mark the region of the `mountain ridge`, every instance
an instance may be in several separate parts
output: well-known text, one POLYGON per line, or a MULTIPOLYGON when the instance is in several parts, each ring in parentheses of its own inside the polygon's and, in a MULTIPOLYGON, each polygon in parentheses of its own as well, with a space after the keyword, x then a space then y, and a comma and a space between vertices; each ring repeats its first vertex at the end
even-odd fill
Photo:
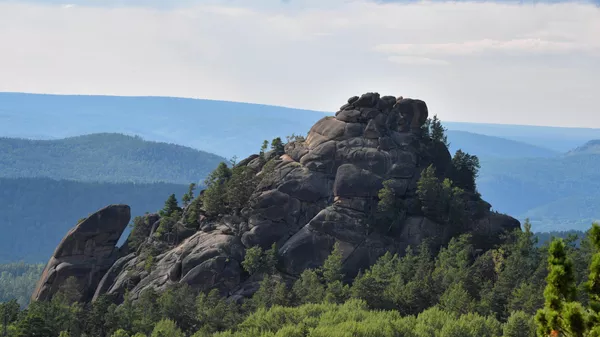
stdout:
POLYGON ((167 182, 183 184, 200 183, 225 158, 206 152, 175 144, 145 140, 141 137, 114 133, 97 133, 50 140, 36 140, 17 138, 0 137, 0 177, 43 177, 81 181, 117 182, 122 181, 149 182, 167 182))
MULTIPOLYGON (((155 96, 64 95, 15 93, 0 93, 0 135, 15 137, 21 132, 46 138, 58 138, 101 131, 140 135, 145 139, 175 143, 214 153, 230 158, 236 155, 241 158, 255 152, 265 138, 285 137, 294 133, 302 135, 319 119, 330 113, 260 104, 200 99, 159 97, 155 96), (236 139, 230 135, 236 135, 245 142, 235 143, 236 139), (230 144, 236 144, 234 152, 230 144), (219 135, 214 134, 215 129, 219 130, 219 135), (259 131, 263 136, 257 135, 255 131, 259 131), (61 128, 50 127, 56 124, 61 128), (112 122, 119 120, 123 123, 112 122)), ((600 138, 600 129, 569 128, 454 122, 444 122, 449 130, 466 131, 523 142, 561 152, 565 152, 591 139, 600 138)))

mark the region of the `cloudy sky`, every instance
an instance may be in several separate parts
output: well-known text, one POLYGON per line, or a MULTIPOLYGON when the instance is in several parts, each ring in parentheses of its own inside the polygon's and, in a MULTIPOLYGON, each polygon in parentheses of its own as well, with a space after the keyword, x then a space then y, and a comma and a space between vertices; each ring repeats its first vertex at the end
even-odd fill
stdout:
POLYGON ((370 91, 425 99, 430 109, 444 120, 520 124, 600 127, 600 106, 596 97, 600 92, 600 2, 493 2, 301 0, 179 0, 175 1, 145 0, 0 1, 0 91, 73 94, 146 95, 190 97, 261 103, 334 112, 350 96, 370 91))

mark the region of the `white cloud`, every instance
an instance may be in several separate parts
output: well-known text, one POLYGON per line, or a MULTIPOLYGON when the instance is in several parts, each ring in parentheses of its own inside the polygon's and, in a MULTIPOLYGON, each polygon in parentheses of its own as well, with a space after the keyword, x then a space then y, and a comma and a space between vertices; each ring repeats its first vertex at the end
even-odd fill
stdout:
POLYGON ((590 44, 589 45, 573 42, 555 41, 530 38, 528 39, 496 40, 486 39, 456 43, 418 44, 384 44, 374 47, 378 51, 388 53, 416 55, 437 55, 460 56, 468 56, 479 55, 485 53, 530 54, 543 54, 583 52, 593 52, 598 51, 599 46, 590 44))
POLYGON ((182 96, 254 102, 333 111, 350 96, 368 91, 422 98, 442 119, 513 123, 600 126, 600 118, 594 97, 600 85, 600 8, 591 5, 576 3, 526 5, 495 3, 454 2, 377 4, 372 2, 337 0, 296 0, 286 3, 276 0, 245 1, 231 0, 226 2, 197 0, 170 9, 142 7, 91 7, 80 4, 65 10, 62 5, 20 4, 0 1, 0 91, 182 96))
POLYGON ((426 65, 424 66, 433 65, 447 65, 451 64, 447 61, 438 59, 434 59, 425 57, 411 56, 391 56, 387 59, 392 62, 400 64, 413 65, 426 65))

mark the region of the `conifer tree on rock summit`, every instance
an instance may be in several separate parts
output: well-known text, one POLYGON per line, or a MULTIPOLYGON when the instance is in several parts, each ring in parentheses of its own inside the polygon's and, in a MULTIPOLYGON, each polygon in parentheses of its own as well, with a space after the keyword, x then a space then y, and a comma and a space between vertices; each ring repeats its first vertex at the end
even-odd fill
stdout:
POLYGON ((250 274, 241 267, 247 250, 256 246, 266 250, 275 245, 279 247, 277 269, 286 278, 297 278, 305 269, 319 269, 335 247, 341 263, 340 273, 346 281, 371 265, 386 252, 403 254, 408 246, 417 247, 425 238, 435 250, 459 233, 470 232, 479 247, 485 249, 498 238, 501 232, 520 227, 519 222, 511 217, 490 212, 490 205, 481 199, 474 185, 474 178, 479 164, 476 157, 463 153, 453 159, 448 151, 443 127, 437 118, 431 123, 425 101, 368 93, 350 98, 334 116, 324 117, 311 128, 306 137, 289 137, 286 144, 279 138, 271 142, 272 149, 267 151, 267 141, 259 153, 242 160, 234 166, 220 165, 207 181, 207 188, 191 201, 187 199, 174 228, 187 228, 188 232, 178 231, 177 239, 170 241, 151 235, 132 252, 123 251, 99 283, 89 285, 97 297, 104 294, 121 301, 126 291, 135 301, 145 289, 162 290, 173 284, 180 283, 202 291, 217 289, 221 294, 239 299, 249 296, 259 288, 260 273, 250 274), (437 192, 419 190, 420 175, 428 168, 429 184, 437 192), (430 197, 448 200, 443 208, 432 210, 428 205, 430 197), (153 256, 153 267, 145 271, 144 262, 148 256, 153 256))

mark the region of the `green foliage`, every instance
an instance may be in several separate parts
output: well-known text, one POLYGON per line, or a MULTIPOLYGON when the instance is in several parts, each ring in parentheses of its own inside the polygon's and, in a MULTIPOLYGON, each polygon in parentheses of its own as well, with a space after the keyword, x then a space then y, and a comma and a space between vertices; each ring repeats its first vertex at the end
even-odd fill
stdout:
POLYGON ((477 156, 466 153, 459 149, 452 158, 452 168, 450 174, 452 181, 459 187, 468 191, 476 191, 476 183, 475 183, 480 167, 480 163, 477 156))
POLYGON ((294 301, 296 305, 299 305, 309 303, 319 303, 324 300, 325 296, 325 289, 319 278, 319 277, 316 271, 311 269, 306 269, 308 270, 303 271, 299 278, 294 284, 292 288, 292 292, 294 297, 294 301))
POLYGON ((465 193, 461 188, 454 186, 451 180, 445 179, 441 182, 437 177, 435 169, 431 164, 422 173, 417 185, 417 195, 421 204, 421 209, 424 215, 441 224, 451 224, 451 228, 456 232, 460 232, 464 227, 467 220, 467 205, 465 201, 465 193))
POLYGON ((454 283, 450 286, 446 290, 440 297, 440 308, 448 312, 451 312, 459 314, 466 314, 474 311, 474 300, 466 289, 465 285, 459 281, 458 283, 454 283))
POLYGON ((249 200, 256 186, 257 182, 254 171, 250 168, 245 166, 238 166, 233 168, 231 177, 226 184, 226 200, 229 208, 233 210, 238 211, 247 206, 249 200))
POLYGON ((185 218, 183 219, 184 223, 187 228, 197 228, 198 226, 202 208, 203 207, 202 198, 199 196, 192 200, 190 204, 186 210, 185 218))
POLYGON ((444 212, 447 200, 442 200, 442 186, 438 178, 437 179, 435 168, 431 165, 421 172, 421 175, 418 181, 417 190, 417 194, 421 203, 421 208, 425 216, 429 217, 435 220, 443 219, 445 216, 445 212, 444 212))
POLYGON ((192 331, 196 325, 196 318, 195 295, 194 291, 186 284, 172 286, 162 293, 158 299, 157 303, 160 309, 161 317, 169 319, 176 323, 176 325, 184 331, 192 331))
POLYGON ((447 138, 446 133, 447 129, 443 126, 441 122, 438 118, 436 114, 431 120, 429 128, 430 130, 430 136, 432 140, 443 143, 446 147, 449 147, 450 145, 447 138))
POLYGON ((44 268, 44 264, 26 264, 22 262, 17 263, 0 264, 0 303, 5 302, 12 303, 11 300, 15 300, 18 305, 22 307, 26 306, 29 302, 30 297, 44 268))
POLYGON ((277 137, 273 139, 271 143, 271 150, 272 150, 277 154, 279 155, 284 153, 284 145, 280 137, 277 137))
POLYGON ((220 296, 218 290, 214 289, 207 294, 200 293, 196 300, 197 319, 203 333, 210 333, 224 330, 237 325, 242 319, 239 308, 234 302, 228 302, 220 296))
MULTIPOLYGON (((568 336, 588 336, 592 328, 599 323, 596 311, 590 315, 580 302, 576 302, 576 296, 577 290, 575 284, 574 266, 573 262, 567 255, 567 247, 562 239, 557 239, 552 241, 549 248, 547 285, 544 291, 544 297, 545 299, 544 308, 539 310, 536 316, 538 335, 546 335, 556 332, 564 334, 568 336)), ((591 235, 594 242, 597 229, 592 228, 591 235)), ((590 277, 594 277, 593 270, 590 277)))
POLYGON ((325 261, 321 269, 324 281, 326 286, 325 291, 325 302, 343 303, 350 297, 350 290, 349 286, 343 283, 344 275, 342 271, 343 265, 342 254, 338 243, 336 242, 331 253, 325 261))
POLYGON ((182 209, 178 206, 178 202, 176 198, 175 194, 171 194, 165 202, 164 208, 159 211, 159 215, 162 217, 166 217, 171 216, 174 212, 179 211, 179 213, 182 209))
POLYGON ((299 336, 335 337, 350 336, 362 337, 375 336, 387 337, 398 336, 423 337, 433 336, 454 337, 499 337, 501 333, 501 324, 493 318, 480 316, 473 314, 461 316, 457 316, 443 312, 438 309, 431 309, 417 316, 401 317, 398 312, 388 311, 370 311, 364 302, 359 300, 351 300, 341 305, 329 303, 315 304, 307 304, 293 308, 275 306, 267 310, 260 309, 251 315, 239 325, 237 331, 228 331, 214 336, 227 337, 299 336))
POLYGON ((276 266, 278 262, 277 248, 275 243, 273 243, 270 249, 264 252, 259 246, 255 246, 247 249, 246 253, 242 266, 246 272, 250 274, 254 274, 260 272, 269 274, 273 274, 276 270, 276 266))
POLYGON ((535 326, 533 318, 531 315, 529 315, 522 311, 516 311, 512 313, 503 327, 503 337, 526 337, 535 336, 535 326))
POLYGON ((131 337, 129 333, 126 331, 122 329, 120 329, 116 331, 110 336, 113 337, 131 337))
POLYGON ((215 215, 223 213, 227 210, 227 195, 226 184, 232 173, 225 163, 221 162, 213 172, 208 177, 205 181, 206 189, 204 192, 202 199, 204 209, 209 213, 215 215))
POLYGON ((185 337, 185 334, 179 329, 174 321, 167 319, 162 319, 157 323, 152 332, 151 337, 185 337))
POLYGON ((401 198, 397 198, 393 187, 394 181, 392 180, 387 180, 383 182, 383 188, 379 190, 378 195, 379 200, 377 205, 378 219, 384 227, 382 229, 385 234, 398 228, 401 223, 405 218, 406 213, 406 209, 401 198))
MULTIPOLYGON (((188 285, 174 285, 159 294, 149 288, 134 303, 127 292, 122 305, 116 306, 105 295, 88 305, 76 304, 77 293, 69 290, 77 286, 71 279, 50 302, 35 302, 22 312, 16 301, 0 304, 0 314, 7 313, 9 336, 38 336, 57 337, 61 334, 74 337, 97 336, 227 336, 355 336, 463 337, 476 336, 533 337, 536 326, 532 316, 540 306, 545 306, 537 314, 536 322, 541 337, 555 331, 562 336, 585 337, 598 336, 598 258, 600 251, 600 227, 595 224, 576 246, 574 237, 564 240, 555 240, 549 245, 540 246, 527 220, 522 229, 506 234, 503 243, 491 250, 483 252, 475 249, 470 235, 455 237, 435 254, 426 239, 415 251, 409 246, 402 256, 386 253, 371 267, 360 272, 351 286, 344 284, 342 251, 337 243, 321 268, 305 270, 289 290, 281 275, 275 273, 277 259, 276 246, 265 252, 257 247, 248 250, 244 268, 253 274, 250 280, 261 280, 259 288, 252 298, 241 304, 223 298, 217 289, 197 295, 188 285)), ((153 256, 143 245, 139 256, 153 256)))
POLYGON ((254 246, 246 250, 244 261, 242 262, 242 266, 247 273, 253 274, 260 270, 262 266, 262 257, 263 253, 262 249, 258 246, 254 246))
POLYGON ((286 136, 286 141, 287 143, 296 142, 303 142, 305 141, 305 137, 301 136, 302 135, 297 135, 294 133, 290 134, 292 135, 286 136))
POLYGON ((181 217, 181 210, 174 210, 171 214, 162 216, 160 220, 159 225, 157 229, 153 235, 157 238, 163 239, 169 243, 173 243, 177 242, 177 238, 176 225, 181 217))
POLYGON ((286 284, 276 277, 269 275, 265 275, 257 292, 253 296, 250 303, 252 308, 269 308, 275 305, 285 306, 290 304, 290 296, 286 284))
POLYGON ((140 246, 148 237, 150 233, 152 224, 150 224, 149 219, 144 216, 135 216, 130 226, 132 230, 127 240, 129 248, 133 251, 136 251, 140 246))
POLYGON ((184 207, 187 207, 189 204, 194 198, 194 190, 195 190, 197 186, 195 183, 191 183, 188 188, 188 191, 183 195, 182 200, 184 207))
POLYGON ((268 141, 266 140, 264 140, 261 146, 259 154, 261 156, 259 157, 263 157, 268 147, 268 141))

